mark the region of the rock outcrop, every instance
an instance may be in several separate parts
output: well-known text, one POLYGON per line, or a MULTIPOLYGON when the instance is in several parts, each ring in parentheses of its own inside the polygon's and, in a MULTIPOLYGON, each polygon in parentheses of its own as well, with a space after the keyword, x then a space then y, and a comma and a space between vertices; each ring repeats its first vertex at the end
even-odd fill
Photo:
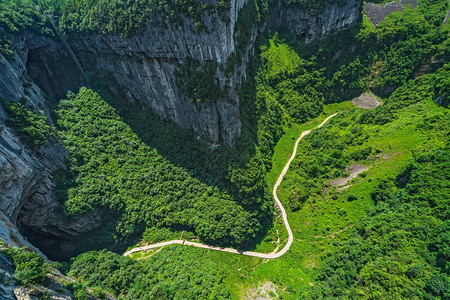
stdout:
POLYGON ((312 14, 306 10, 294 5, 287 6, 281 9, 278 18, 278 25, 286 27, 297 36, 297 37, 305 42, 309 42, 315 39, 324 37, 345 28, 354 23, 361 17, 361 11, 362 1, 358 0, 349 0, 344 2, 335 3, 328 6, 321 12, 317 14, 312 14))
MULTIPOLYGON (((20 286, 19 283, 14 277, 16 268, 11 261, 1 254, 0 255, 0 271, 2 278, 0 282, 0 299, 5 300, 34 300, 41 299, 64 300, 74 299, 74 296, 71 291, 66 288, 67 283, 71 282, 75 282, 75 280, 64 275, 58 270, 52 267, 48 268, 45 280, 46 281, 44 285, 34 284, 27 286, 20 286)), ((93 297, 88 294, 86 299, 93 300, 98 298, 93 297)), ((110 295, 107 295, 109 300, 117 300, 110 295)), ((8 249, 2 244, 0 246, 0 250, 8 249)))
POLYGON ((228 92, 225 96, 217 99, 208 99, 199 103, 182 94, 176 83, 175 70, 189 58, 197 61, 201 64, 210 62, 218 65, 225 64, 228 58, 235 50, 234 32, 239 10, 243 7, 247 0, 232 0, 230 3, 229 18, 224 22, 217 13, 203 13, 203 21, 208 31, 196 31, 193 19, 183 18, 183 28, 169 25, 163 28, 148 25, 138 34, 124 38, 117 35, 83 34, 77 34, 70 36, 68 40, 85 69, 92 70, 104 69, 111 72, 114 78, 125 91, 129 101, 133 103, 139 103, 164 119, 169 120, 182 127, 193 130, 213 143, 221 143, 232 147, 241 130, 239 102, 235 89, 236 85, 241 81, 242 74, 235 73, 230 76, 225 76, 218 67, 214 73, 221 88, 227 88, 228 92))
MULTIPOLYGON (((5 122, 7 115, 4 108, 0 104, 0 217, 3 221, 0 225, 0 237, 11 246, 32 246, 17 232, 17 227, 27 227, 52 235, 68 238, 87 232, 101 225, 100 216, 92 214, 79 219, 69 220, 62 220, 61 213, 57 211, 58 202, 53 195, 54 184, 53 175, 58 169, 65 168, 65 162, 67 158, 67 152, 55 137, 50 137, 46 143, 40 146, 29 147, 15 133, 14 129, 6 126, 5 122)), ((43 38, 36 44, 40 39, 33 35, 23 35, 15 43, 15 52, 14 57, 7 59, 0 55, 0 98, 22 102, 29 108, 43 112, 51 124, 52 122, 43 91, 30 79, 28 71, 30 52, 43 47, 57 51, 58 46, 51 39, 43 38)), ((53 67, 47 67, 47 71, 51 72, 53 67)))
MULTIPOLYGON (((163 32, 148 26, 141 35, 123 39, 117 36, 87 35, 74 36, 70 41, 77 54, 85 63, 95 61, 91 69, 106 69, 111 71, 120 85, 128 90, 129 99, 145 105, 159 115, 184 127, 193 129, 214 142, 223 142, 231 147, 240 133, 239 105, 236 93, 232 90, 227 98, 196 104, 181 94, 175 84, 174 69, 189 57, 201 62, 223 63, 235 49, 233 34, 238 12, 246 1, 232 1, 229 20, 225 22, 205 16, 206 25, 215 29, 208 32, 195 32, 191 20, 185 20, 184 30, 168 27, 163 32)), ((14 130, 5 125, 7 114, 0 104, 0 238, 11 246, 31 246, 16 228, 31 230, 37 233, 64 239, 71 239, 94 229, 102 224, 102 214, 98 212, 88 214, 81 218, 71 220, 63 217, 58 208, 59 204, 52 192, 55 186, 54 173, 65 166, 68 154, 55 137, 39 147, 31 147, 23 143, 14 130)), ((31 31, 10 35, 14 56, 8 59, 0 54, 0 98, 23 103, 28 107, 43 112, 52 123, 45 94, 57 99, 79 86, 79 74, 58 39, 40 35, 31 31)), ((216 75, 221 85, 234 88, 245 70, 245 64, 228 79, 218 69, 216 75)), ((252 43, 256 36, 255 30, 252 43)))
POLYGON ((418 0, 401 0, 399 1, 393 1, 389 2, 384 5, 380 5, 375 3, 367 2, 364 6, 364 12, 372 23, 373 25, 377 26, 389 15, 394 12, 403 11, 405 6, 409 6, 410 8, 414 8, 418 6, 418 0))
MULTIPOLYGON (((132 105, 142 105, 163 118, 170 120, 182 127, 192 129, 213 142, 232 146, 242 130, 236 87, 245 75, 246 66, 258 32, 255 27, 250 35, 247 48, 242 51, 241 62, 232 74, 225 75, 220 68, 216 68, 215 76, 220 86, 228 91, 223 98, 195 103, 180 91, 176 83, 175 70, 188 59, 193 59, 201 63, 225 64, 229 56, 236 50, 235 39, 236 23, 239 11, 246 4, 247 0, 231 0, 228 20, 224 21, 216 14, 204 15, 203 20, 209 31, 195 31, 193 21, 186 18, 181 29, 169 25, 165 28, 145 27, 140 34, 123 39, 117 35, 77 34, 69 37, 68 41, 87 70, 108 70, 125 91, 132 105)), ((54 175, 57 170, 65 167, 67 153, 56 137, 39 147, 30 147, 24 144, 12 129, 5 125, 6 113, 0 104, 0 238, 12 246, 32 246, 18 233, 17 226, 30 229, 40 234, 66 239, 77 237, 102 225, 103 216, 100 212, 91 213, 79 219, 63 219, 57 208, 59 203, 53 194, 55 184, 54 175)), ((8 60, 0 54, 0 97, 15 101, 20 101, 27 106, 43 112, 52 123, 45 94, 57 99, 63 97, 67 90, 74 90, 80 85, 79 74, 58 39, 29 32, 10 35, 14 56, 8 60)), ((354 22, 359 16, 359 1, 350 0, 344 6, 332 5, 315 17, 298 9, 282 9, 280 20, 307 41, 336 31, 354 22)))

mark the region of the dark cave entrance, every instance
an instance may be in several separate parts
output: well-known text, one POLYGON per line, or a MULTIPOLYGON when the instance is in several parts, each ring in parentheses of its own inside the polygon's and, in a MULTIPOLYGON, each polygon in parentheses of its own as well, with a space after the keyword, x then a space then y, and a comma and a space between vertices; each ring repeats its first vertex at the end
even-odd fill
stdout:
POLYGON ((80 77, 76 67, 64 50, 58 49, 60 51, 57 51, 51 47, 42 47, 38 48, 34 48, 29 50, 26 63, 27 73, 36 84, 50 97, 57 100, 64 98, 68 90, 76 91, 81 83, 80 77))

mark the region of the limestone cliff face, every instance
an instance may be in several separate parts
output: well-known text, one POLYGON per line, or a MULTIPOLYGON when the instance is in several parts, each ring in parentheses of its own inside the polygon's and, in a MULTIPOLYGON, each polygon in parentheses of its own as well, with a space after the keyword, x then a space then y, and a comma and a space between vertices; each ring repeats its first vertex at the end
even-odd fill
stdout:
POLYGON ((170 25, 164 28, 152 26, 147 26, 138 34, 125 38, 116 35, 78 34, 69 37, 69 42, 77 56, 81 58, 82 64, 87 70, 102 69, 110 71, 120 85, 125 89, 128 99, 133 103, 140 103, 164 119, 169 120, 184 128, 192 129, 213 143, 223 143, 231 147, 241 132, 241 125, 238 98, 235 92, 235 85, 240 82, 241 74, 235 74, 227 78, 217 67, 215 75, 218 82, 222 88, 227 86, 229 93, 224 97, 217 99, 210 99, 199 104, 182 94, 176 84, 174 72, 178 65, 183 64, 187 58, 191 58, 201 63, 210 62, 221 64, 226 62, 229 55, 235 51, 234 33, 238 12, 248 0, 231 0, 229 16, 225 22, 215 13, 203 14, 203 22, 209 30, 196 32, 193 20, 184 18, 182 28, 176 28, 170 25))
MULTIPOLYGON (((34 285, 31 287, 27 287, 19 286, 14 279, 15 267, 7 258, 0 254, 0 272, 2 273, 3 279, 0 284, 0 299, 5 300, 29 300, 42 299, 65 300, 69 300, 74 299, 73 294, 64 286, 63 282, 69 282, 74 280, 63 275, 57 269, 52 269, 46 276, 47 282, 46 286, 34 285)), ((89 299, 97 299, 93 297, 89 299)))
POLYGON ((360 0, 349 0, 344 3, 336 3, 328 6, 320 14, 312 14, 304 10, 293 5, 281 9, 279 15, 278 21, 280 26, 285 26, 300 39, 306 42, 329 35, 349 26, 354 23, 360 18, 360 14, 362 3, 360 0))
MULTIPOLYGON (((67 238, 73 237, 97 227, 101 224, 99 214, 86 216, 80 219, 68 220, 62 220, 61 213, 56 210, 58 203, 53 194, 55 184, 53 178, 54 172, 60 168, 64 168, 67 157, 67 152, 56 138, 51 137, 48 142, 39 147, 32 147, 25 145, 15 133, 13 128, 5 126, 7 115, 4 109, 0 104, 0 238, 11 246, 31 246, 20 234, 16 228, 22 226, 32 228, 41 232, 67 238)), ((49 50, 54 43, 55 51, 58 46, 51 40, 42 39, 37 45, 33 35, 27 35, 19 38, 15 43, 15 55, 11 59, 7 59, 0 55, 0 97, 10 100, 23 102, 26 106, 43 112, 48 118, 49 122, 52 122, 42 90, 29 77, 27 70, 30 55, 36 48, 40 49, 44 44, 49 50)))
MULTIPOLYGON (((243 49, 242 62, 233 74, 226 76, 217 68, 215 75, 221 87, 228 88, 227 96, 198 104, 181 93, 175 82, 174 70, 190 58, 202 63, 212 62, 223 65, 236 48, 234 36, 238 13, 248 0, 231 0, 228 21, 223 21, 216 15, 205 15, 203 20, 209 31, 195 31, 191 20, 185 19, 183 28, 175 28, 170 25, 165 28, 146 27, 137 35, 125 38, 113 35, 79 34, 69 37, 69 42, 85 68, 89 70, 105 69, 110 71, 120 85, 125 89, 131 105, 143 105, 160 116, 186 128, 192 129, 213 142, 232 146, 240 133, 241 127, 239 107, 239 100, 236 94, 236 86, 245 74, 246 64, 258 32, 253 30, 247 49, 243 49)), ((101 225, 103 217, 98 211, 77 219, 63 219, 57 209, 58 203, 53 195, 55 171, 63 167, 68 155, 55 137, 39 148, 31 148, 23 144, 12 128, 5 127, 6 113, 0 105, 0 238, 11 245, 29 245, 17 230, 17 225, 40 233, 67 239, 79 236, 101 225)), ((15 56, 8 60, 0 54, 0 97, 15 101, 23 101, 27 106, 43 111, 52 123, 44 93, 56 99, 63 97, 67 90, 75 90, 79 85, 79 74, 58 40, 28 32, 10 36, 15 56)), ((281 9, 279 20, 307 41, 333 32, 354 22, 359 16, 359 1, 349 0, 347 4, 331 6, 318 16, 312 16, 297 9, 281 9)))
MULTIPOLYGON (((184 19, 182 29, 169 25, 164 28, 148 26, 140 33, 132 37, 124 38, 116 35, 78 34, 70 37, 69 42, 87 70, 104 69, 110 71, 118 83, 123 87, 130 102, 142 104, 159 116, 171 121, 184 128, 192 129, 211 142, 233 146, 241 131, 239 100, 236 94, 236 85, 240 83, 244 72, 236 72, 230 76, 225 76, 218 67, 215 75, 222 88, 227 87, 228 94, 224 97, 200 103, 196 103, 181 93, 176 83, 174 72, 178 65, 183 64, 189 56, 200 63, 211 62, 223 65, 235 50, 235 27, 239 10, 246 4, 247 0, 230 0, 229 17, 225 22, 215 14, 205 14, 202 19, 209 31, 195 31, 193 20, 184 19)), ((361 0, 350 0, 342 4, 334 4, 327 7, 321 13, 314 15, 294 6, 282 9, 278 21, 281 25, 286 26, 300 38, 308 42, 335 32, 355 22, 360 16, 361 0)), ((254 32, 243 60, 241 68, 245 69, 247 53, 252 49, 256 33, 254 32)))
MULTIPOLYGON (((80 59, 92 69, 101 68, 110 70, 120 85, 126 89, 130 100, 145 105, 159 115, 174 122, 183 127, 190 128, 214 142, 223 142, 231 147, 240 133, 239 106, 236 94, 233 90, 227 98, 196 104, 179 92, 174 81, 174 69, 189 57, 202 62, 224 63, 235 48, 233 34, 238 11, 246 1, 232 1, 228 22, 219 21, 218 17, 205 17, 205 24, 212 29, 207 32, 194 32, 191 20, 185 20, 183 29, 168 27, 162 31, 149 26, 139 35, 124 39, 117 36, 91 35, 75 35, 70 42, 80 59)), ((24 144, 11 128, 5 127, 6 113, 0 104, 0 238, 12 246, 31 246, 18 231, 18 227, 61 238, 70 239, 95 229, 102 224, 102 214, 98 212, 88 214, 81 218, 71 220, 63 217, 58 208, 58 203, 52 192, 55 186, 54 173, 65 166, 68 154, 55 137, 40 147, 30 147, 24 144)), ((42 111, 52 123, 45 94, 57 99, 63 97, 67 91, 76 89, 79 85, 79 75, 59 40, 29 32, 7 36, 12 42, 13 57, 8 59, 0 55, 0 97, 24 103, 29 107, 42 111)), ((239 72, 227 78, 218 71, 216 75, 221 85, 234 88, 245 69, 245 65, 239 67, 239 72)))

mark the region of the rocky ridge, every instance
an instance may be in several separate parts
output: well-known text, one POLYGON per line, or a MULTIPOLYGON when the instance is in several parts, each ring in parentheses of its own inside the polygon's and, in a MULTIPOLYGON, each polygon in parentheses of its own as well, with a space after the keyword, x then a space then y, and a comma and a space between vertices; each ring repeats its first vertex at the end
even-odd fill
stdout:
MULTIPOLYGON (((17 226, 32 227, 49 234, 56 234, 71 237, 84 233, 100 225, 99 215, 91 216, 68 222, 57 217, 60 213, 56 212, 56 208, 59 204, 52 193, 55 185, 53 177, 55 171, 64 167, 67 159, 67 152, 57 139, 51 136, 44 145, 37 147, 31 147, 27 145, 15 134, 14 129, 7 127, 5 123, 7 115, 4 109, 0 104, 0 213, 2 218, 7 221, 6 226, 0 226, 0 234, 5 242, 9 245, 18 246, 30 246, 17 231, 17 226)), ((30 65, 30 53, 45 46, 49 49, 53 46, 56 54, 58 47, 52 39, 38 39, 33 35, 18 36, 18 41, 15 41, 15 53, 13 58, 9 59, 0 56, 0 98, 22 102, 28 107, 44 113, 51 124, 52 121, 43 91, 29 77, 30 73, 27 69, 30 65), (36 44, 37 39, 41 41, 36 44)), ((55 69, 54 72, 63 72, 55 69)))

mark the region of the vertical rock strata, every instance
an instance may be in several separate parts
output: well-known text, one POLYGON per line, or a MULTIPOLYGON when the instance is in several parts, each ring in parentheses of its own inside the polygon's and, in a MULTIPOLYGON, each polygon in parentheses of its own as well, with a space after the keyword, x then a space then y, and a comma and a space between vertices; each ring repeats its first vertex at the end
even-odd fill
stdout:
POLYGON ((357 21, 360 17, 360 13, 362 5, 362 1, 358 0, 348 0, 343 3, 341 2, 337 2, 328 6, 321 12, 317 14, 312 14, 309 12, 292 5, 280 10, 278 21, 280 26, 285 26, 299 38, 306 42, 329 35, 347 27, 357 21))
MULTIPOLYGON (((231 148, 241 131, 241 125, 238 98, 235 91, 236 84, 240 82, 242 75, 236 73, 227 77, 217 68, 215 74, 217 80, 222 88, 227 87, 229 92, 223 97, 216 99, 210 99, 197 103, 181 93, 176 83, 175 70, 189 58, 197 61, 201 64, 206 63, 225 64, 229 55, 235 51, 234 33, 239 10, 244 6, 247 0, 231 0, 230 5, 229 17, 225 22, 215 13, 204 13, 202 19, 208 31, 195 31, 194 20, 184 18, 182 27, 168 25, 164 28, 147 25, 139 34, 124 38, 117 35, 77 34, 69 37, 69 42, 85 67, 89 69, 102 69, 110 71, 118 83, 123 87, 130 102, 142 104, 159 116, 173 122, 181 127, 193 130, 213 143, 223 143, 231 148)), ((252 37, 250 46, 248 50, 252 47, 255 37, 252 37)), ((246 65, 245 59, 242 64, 246 65)))

